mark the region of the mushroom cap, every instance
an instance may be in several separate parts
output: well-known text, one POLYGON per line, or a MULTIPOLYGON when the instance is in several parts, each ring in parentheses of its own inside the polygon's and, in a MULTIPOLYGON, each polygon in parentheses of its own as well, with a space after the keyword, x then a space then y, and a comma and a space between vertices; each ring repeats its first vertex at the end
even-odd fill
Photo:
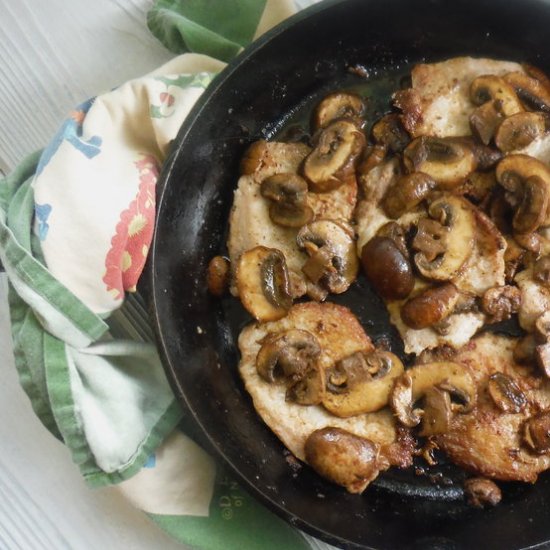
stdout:
POLYGON ((401 308, 401 317, 404 323, 411 328, 418 330, 429 327, 441 322, 453 313, 454 309, 458 302, 461 295, 457 288, 451 283, 446 283, 435 287, 429 287, 407 301, 401 308))
POLYGON ((413 271, 410 261, 393 239, 387 237, 375 236, 362 247, 361 260, 364 272, 376 290, 385 299, 402 299, 407 297, 413 289, 415 280, 413 271))
POLYGON ((350 493, 361 493, 378 474, 381 467, 379 463, 379 447, 371 441, 340 428, 332 427, 327 427, 314 431, 305 441, 305 455, 307 463, 318 473, 323 477, 335 483, 344 486, 350 493))

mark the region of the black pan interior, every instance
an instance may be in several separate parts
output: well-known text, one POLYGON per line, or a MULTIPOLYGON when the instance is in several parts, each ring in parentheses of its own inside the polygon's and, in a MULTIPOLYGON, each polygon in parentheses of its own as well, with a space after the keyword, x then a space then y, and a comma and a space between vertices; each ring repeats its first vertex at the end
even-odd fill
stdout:
MULTIPOLYGON (((379 548, 527 548, 550 540, 550 528, 543 505, 550 492, 550 478, 544 474, 534 486, 506 484, 503 502, 494 509, 481 511, 465 507, 460 483, 465 474, 446 464, 422 477, 411 471, 392 471, 384 475, 361 496, 353 496, 321 479, 306 466, 296 471, 289 465, 283 446, 257 416, 237 374, 238 355, 235 336, 249 319, 235 299, 214 299, 206 292, 205 269, 210 258, 225 251, 227 219, 238 174, 238 163, 246 146, 260 137, 272 138, 305 121, 311 105, 326 92, 341 88, 359 89, 370 98, 373 116, 389 109, 389 91, 397 88, 403 75, 418 61, 434 61, 460 55, 484 56, 532 63, 549 72, 550 52, 546 42, 550 20, 550 6, 542 0, 501 1, 439 0, 342 0, 323 3, 297 15, 258 41, 224 71, 207 90, 182 127, 164 169, 158 192, 158 216, 150 266, 152 303, 159 342, 166 370, 178 397, 197 424, 204 444, 220 456, 254 495, 289 522, 335 544, 379 548)), ((373 339, 388 338, 394 351, 401 352, 399 341, 387 322, 383 307, 362 277, 351 291, 333 300, 352 307, 373 339)))

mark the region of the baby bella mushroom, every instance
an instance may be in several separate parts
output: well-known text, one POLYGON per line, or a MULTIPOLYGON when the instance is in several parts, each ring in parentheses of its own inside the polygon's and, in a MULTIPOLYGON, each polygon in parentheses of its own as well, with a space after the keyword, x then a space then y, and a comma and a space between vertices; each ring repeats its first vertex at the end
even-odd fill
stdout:
POLYGON ((321 294, 329 292, 338 294, 346 291, 357 276, 359 264, 355 251, 355 246, 352 229, 336 221, 327 219, 318 219, 303 227, 299 232, 296 239, 298 246, 306 252, 309 257, 301 269, 312 284, 321 289, 321 294))
POLYGON ((395 183, 390 186, 382 200, 381 205, 386 215, 393 219, 397 219, 406 212, 413 209, 421 202, 426 199, 431 192, 436 188, 437 184, 429 175, 421 172, 412 172, 412 173, 404 175, 397 179, 395 183))
POLYGON ((393 238, 376 235, 363 246, 361 256, 362 265, 366 275, 379 294, 385 299, 402 299, 407 297, 414 288, 414 276, 411 264, 407 256, 393 238))
POLYGON ((346 119, 341 119, 333 122, 320 133, 316 146, 303 163, 303 175, 309 181, 311 192, 327 192, 337 188, 355 178, 355 167, 358 159, 365 146, 366 142, 364 134, 353 121, 346 119))
POLYGON ((548 78, 545 77, 541 80, 530 75, 519 72, 510 72, 503 77, 506 82, 513 88, 517 95, 527 108, 536 111, 550 112, 550 90, 544 81, 548 78))
POLYGON ((550 225, 550 219, 548 206, 550 197, 550 169, 542 162, 532 157, 522 154, 513 154, 507 156, 498 163, 496 170, 497 180, 509 194, 513 202, 517 203, 516 210, 513 219, 513 230, 520 235, 525 235, 533 233, 541 226, 550 225))
POLYGON ((511 116, 524 110, 512 86, 496 75, 482 75, 474 79, 470 87, 470 98, 473 103, 480 106, 474 111, 470 117, 470 126, 474 134, 486 145, 489 143, 499 125, 505 117, 511 116))
POLYGON ((324 372, 318 362, 321 349, 316 337, 307 331, 298 329, 291 329, 280 333, 269 334, 264 340, 256 358, 256 368, 259 374, 266 382, 273 383, 280 381, 285 382, 287 386, 286 399, 301 405, 309 405, 318 404, 323 400, 325 381, 324 372))
POLYGON ((269 212, 270 219, 278 225, 295 228, 300 227, 310 222, 313 218, 314 214, 312 209, 307 205, 307 196, 308 186, 306 181, 297 174, 289 173, 280 173, 268 177, 262 181, 260 189, 261 195, 270 201, 269 212))
POLYGON ((443 189, 451 189, 455 187, 477 168, 477 160, 472 146, 466 140, 449 137, 441 138, 429 136, 422 136, 412 141, 405 149, 403 155, 403 160, 408 172, 422 172, 430 177, 443 189))
POLYGON ((321 128, 325 127, 335 120, 343 118, 350 119, 355 122, 360 127, 363 123, 362 117, 365 111, 365 103, 362 97, 354 93, 346 92, 334 92, 325 97, 317 106, 314 112, 312 124, 315 129, 321 128))
POLYGON ((448 316, 452 314, 462 295, 452 283, 445 283, 435 287, 429 287, 407 301, 401 308, 401 318, 406 325, 413 329, 418 330, 433 326, 445 320, 448 316))
POLYGON ((403 365, 399 358, 390 352, 377 350, 368 353, 359 351, 339 361, 325 371, 326 389, 322 403, 325 408, 333 414, 343 418, 379 410, 388 404, 389 396, 395 379, 403 373, 404 369, 403 365))
POLYGON ((431 203, 428 209, 429 218, 423 218, 419 221, 417 233, 412 242, 412 248, 417 251, 414 258, 417 267, 421 274, 429 279, 440 280, 450 280, 457 274, 471 254, 475 233, 475 222, 473 213, 468 201, 458 196, 444 195, 431 203))
POLYGON ((259 321, 273 321, 284 317, 292 305, 292 301, 288 271, 284 255, 281 250, 258 246, 243 253, 239 258, 236 270, 236 284, 239 296, 243 305, 248 312, 259 321))
POLYGON ((519 112, 505 119, 498 128, 495 135, 495 144, 502 152, 509 152, 523 148, 527 146, 536 139, 541 137, 546 133, 547 118, 543 113, 535 112, 519 112))
POLYGON ((411 428, 418 425, 422 421, 422 435, 434 435, 448 431, 453 414, 467 412, 471 410, 476 400, 477 394, 474 382, 466 367, 458 363, 448 362, 436 362, 413 366, 398 378, 392 391, 390 398, 391 407, 398 420, 404 425, 411 428), (424 409, 416 406, 423 398, 425 402, 424 409), (458 398, 458 403, 452 401, 451 397, 458 398), (441 395, 441 392, 447 392, 450 396, 441 395))
POLYGON ((346 488, 351 493, 362 493, 372 480, 376 478, 380 470, 378 445, 366 438, 358 436, 346 430, 335 427, 326 427, 315 431, 310 434, 305 443, 305 457, 308 464, 323 477, 346 488))

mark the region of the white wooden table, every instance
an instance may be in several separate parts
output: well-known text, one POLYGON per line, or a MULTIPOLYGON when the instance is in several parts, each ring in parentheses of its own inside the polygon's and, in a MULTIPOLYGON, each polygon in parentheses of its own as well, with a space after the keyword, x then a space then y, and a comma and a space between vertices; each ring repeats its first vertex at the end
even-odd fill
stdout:
MULTIPOLYGON (((150 0, 0 0, 0 170, 7 174, 29 152, 44 146, 70 110, 84 100, 155 68, 174 56, 156 41, 146 28, 145 16, 150 0)), ((174 550, 183 548, 166 535, 143 514, 130 506, 113 488, 92 490, 85 485, 66 448, 44 429, 32 411, 29 401, 19 385, 11 353, 5 279, 0 274, 0 550, 66 549, 77 550, 153 549, 174 550)))

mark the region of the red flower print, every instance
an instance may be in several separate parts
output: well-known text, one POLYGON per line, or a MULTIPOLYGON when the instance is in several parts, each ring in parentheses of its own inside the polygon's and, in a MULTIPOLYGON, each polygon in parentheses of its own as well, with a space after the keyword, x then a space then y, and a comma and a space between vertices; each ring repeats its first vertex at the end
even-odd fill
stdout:
POLYGON ((136 290, 136 286, 145 264, 153 233, 155 213, 155 187, 159 172, 158 162, 152 155, 145 155, 134 163, 139 173, 140 182, 137 195, 126 210, 121 213, 120 220, 116 227, 116 232, 111 241, 111 247, 105 259, 106 270, 103 280, 109 292, 117 299, 122 298, 125 291, 132 292, 136 290))

